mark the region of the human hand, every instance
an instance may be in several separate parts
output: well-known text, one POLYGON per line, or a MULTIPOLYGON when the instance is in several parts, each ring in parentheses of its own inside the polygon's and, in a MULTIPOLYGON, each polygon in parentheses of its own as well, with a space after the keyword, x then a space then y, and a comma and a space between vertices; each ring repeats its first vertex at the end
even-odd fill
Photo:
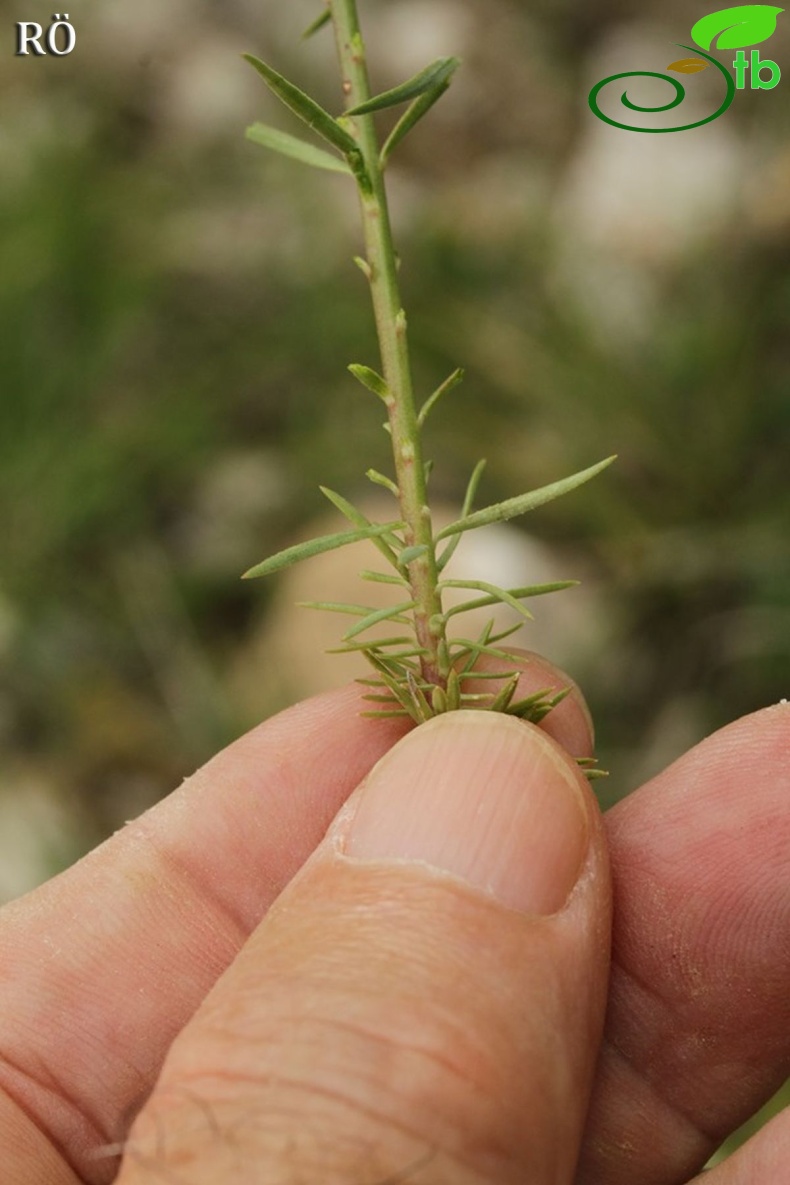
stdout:
MULTIPOLYGON (((359 719, 356 689, 346 689, 292 708, 233 744, 177 791, 64 874, 4 910, 0 927, 0 1153, 4 1185, 216 1184, 220 1181, 454 1185, 671 1185, 688 1180, 723 1136, 759 1105, 787 1075, 790 1052, 790 908, 788 902, 790 708, 767 708, 711 737, 607 816, 615 891, 614 962, 604 1044, 596 1067, 606 994, 610 895, 603 829, 584 781, 561 747, 583 756, 591 742, 581 699, 574 694, 547 718, 544 730, 483 713, 445 716, 405 738, 340 809, 371 768, 405 730, 396 724, 359 719)), ((707 1185, 744 1185, 784 1178, 790 1124, 781 1116, 740 1153, 704 1178, 707 1185)), ((546 668, 536 661, 526 666, 519 695, 547 684, 546 668)))

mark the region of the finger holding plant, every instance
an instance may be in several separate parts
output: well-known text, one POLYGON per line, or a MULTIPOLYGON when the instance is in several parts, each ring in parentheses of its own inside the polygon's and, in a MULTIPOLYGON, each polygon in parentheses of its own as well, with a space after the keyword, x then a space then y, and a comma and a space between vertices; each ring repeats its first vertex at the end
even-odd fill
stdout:
POLYGON ((568 692, 544 692, 516 701, 517 673, 506 668, 492 676, 490 693, 468 691, 480 655, 492 655, 508 663, 509 655, 498 645, 532 617, 525 600, 574 585, 575 581, 505 589, 479 579, 448 579, 442 575, 463 534, 479 527, 514 518, 582 485, 611 463, 611 457, 569 477, 476 511, 472 509, 485 464, 480 460, 470 477, 459 519, 434 532, 427 490, 432 464, 423 457, 422 430, 431 411, 463 378, 457 369, 418 407, 415 399, 409 352, 407 318, 402 305, 384 176, 394 150, 448 88, 460 60, 442 57, 396 88, 372 96, 356 0, 330 0, 326 11, 307 29, 306 36, 333 24, 345 103, 344 113, 336 118, 265 62, 245 54, 272 92, 324 141, 328 149, 258 123, 246 132, 250 140, 315 167, 348 174, 357 183, 366 255, 354 259, 369 282, 381 358, 379 371, 359 363, 348 367, 359 383, 385 406, 394 464, 393 478, 369 469, 366 477, 392 493, 397 504, 390 522, 375 523, 341 495, 322 486, 322 492, 349 522, 351 529, 291 546, 250 569, 245 577, 266 575, 318 554, 369 538, 385 561, 381 570, 361 572, 362 580, 392 585, 396 603, 382 610, 363 605, 311 602, 309 606, 355 617, 339 650, 361 652, 373 668, 373 677, 366 681, 373 715, 407 716, 419 723, 450 709, 479 708, 504 712, 538 723, 568 692), (476 638, 447 638, 448 621, 459 613, 503 603, 517 611, 522 622, 496 633, 490 620, 476 638), (374 124, 377 111, 405 105, 404 112, 381 147, 374 124), (445 610, 442 595, 449 588, 467 590, 470 599, 445 610), (383 622, 393 625, 393 637, 366 641, 366 631, 383 622))

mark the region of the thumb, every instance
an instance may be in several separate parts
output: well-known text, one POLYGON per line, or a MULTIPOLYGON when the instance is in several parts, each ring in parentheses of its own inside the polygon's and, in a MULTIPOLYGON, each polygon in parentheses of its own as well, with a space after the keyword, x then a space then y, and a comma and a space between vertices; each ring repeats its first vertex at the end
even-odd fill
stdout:
POLYGON ((499 714, 463 711, 440 716, 407 735, 379 762, 340 813, 322 844, 280 898, 173 1046, 156 1089, 133 1129, 118 1185, 173 1178, 196 1185, 243 1179, 258 1184, 321 1181, 323 1185, 382 1185, 413 1180, 423 1185, 563 1185, 572 1181, 603 1018, 608 960, 609 881, 597 807, 575 763, 541 730, 499 714))

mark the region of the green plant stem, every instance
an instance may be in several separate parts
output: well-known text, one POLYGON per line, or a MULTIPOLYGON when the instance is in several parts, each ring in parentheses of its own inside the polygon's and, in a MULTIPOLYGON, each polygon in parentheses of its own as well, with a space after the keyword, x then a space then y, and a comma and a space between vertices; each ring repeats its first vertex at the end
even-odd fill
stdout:
MULTIPOLYGON (((406 317, 402 306, 397 275, 397 263, 373 115, 343 117, 359 144, 366 169, 355 174, 360 198, 370 286, 384 377, 389 391, 386 398, 400 507, 406 547, 425 545, 426 550, 406 566, 414 602, 415 629, 420 648, 425 652, 420 661, 423 680, 445 689, 449 668, 431 520, 426 491, 426 476, 410 366, 406 317)), ((356 0, 330 0, 347 110, 361 104, 371 98, 364 43, 359 27, 356 0)))

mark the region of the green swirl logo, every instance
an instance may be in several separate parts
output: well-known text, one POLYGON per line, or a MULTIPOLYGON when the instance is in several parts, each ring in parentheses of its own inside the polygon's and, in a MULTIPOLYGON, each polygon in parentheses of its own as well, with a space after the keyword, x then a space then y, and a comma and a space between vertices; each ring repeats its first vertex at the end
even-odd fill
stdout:
POLYGON ((598 101, 600 91, 611 83, 630 78, 657 78, 669 83, 675 93, 669 102, 656 106, 644 106, 630 100, 626 89, 620 96, 620 103, 630 111, 653 114, 668 111, 680 106, 686 97, 686 90, 680 81, 668 75, 652 71, 628 71, 610 76, 597 83, 589 93, 588 104, 594 115, 610 125, 624 130, 653 134, 684 131, 702 126, 720 117, 733 102, 736 90, 745 88, 748 74, 751 89, 773 89, 780 81, 781 71, 776 62, 760 58, 758 50, 752 49, 750 60, 745 57, 743 47, 756 45, 768 39, 775 31, 778 16, 784 9, 767 5, 742 5, 709 14, 696 22, 691 31, 691 36, 697 48, 685 44, 680 47, 703 55, 681 59, 670 64, 667 69, 678 73, 693 74, 712 66, 720 72, 725 81, 725 97, 714 113, 702 119, 672 127, 653 128, 633 125, 613 118, 603 112, 598 101), (714 47, 714 40, 716 49, 738 49, 733 64, 735 78, 722 63, 705 51, 714 47))

